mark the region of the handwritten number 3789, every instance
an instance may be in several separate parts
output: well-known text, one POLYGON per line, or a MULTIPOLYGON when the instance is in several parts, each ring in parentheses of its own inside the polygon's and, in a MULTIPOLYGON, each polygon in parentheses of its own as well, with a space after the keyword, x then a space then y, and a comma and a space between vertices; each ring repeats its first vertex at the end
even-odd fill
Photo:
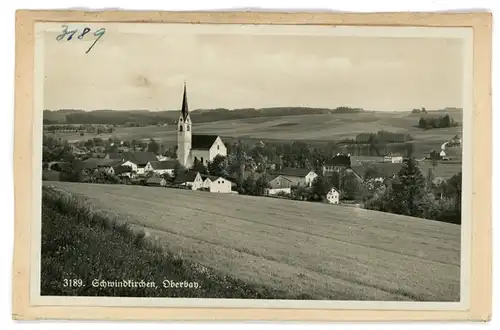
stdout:
MULTIPOLYGON (((69 30, 69 27, 66 25, 62 25, 63 29, 63 31, 56 38, 57 41, 61 41, 65 39, 65 37, 67 41, 71 41, 75 35, 77 39, 83 40, 91 31, 91 29, 87 27, 80 31, 77 29, 69 30)), ((96 37, 96 38, 90 47, 87 49, 86 54, 90 52, 90 51, 105 33, 105 28, 101 28, 93 32, 93 36, 96 37)))

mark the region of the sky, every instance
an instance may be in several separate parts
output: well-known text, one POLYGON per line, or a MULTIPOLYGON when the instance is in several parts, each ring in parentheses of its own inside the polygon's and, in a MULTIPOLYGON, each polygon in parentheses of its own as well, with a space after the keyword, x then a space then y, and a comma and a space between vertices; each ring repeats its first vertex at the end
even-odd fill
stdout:
POLYGON ((462 107, 463 61, 463 40, 455 38, 419 38, 311 35, 229 34, 154 32, 149 33, 109 29, 89 53, 84 54, 95 38, 90 33, 85 40, 57 41, 55 32, 46 32, 43 39, 44 45, 44 109, 123 110, 179 110, 181 106, 183 85, 186 80, 190 109, 230 108, 254 108, 284 106, 300 106, 330 108, 349 106, 378 111, 407 111, 417 107, 436 109, 447 107, 462 107))

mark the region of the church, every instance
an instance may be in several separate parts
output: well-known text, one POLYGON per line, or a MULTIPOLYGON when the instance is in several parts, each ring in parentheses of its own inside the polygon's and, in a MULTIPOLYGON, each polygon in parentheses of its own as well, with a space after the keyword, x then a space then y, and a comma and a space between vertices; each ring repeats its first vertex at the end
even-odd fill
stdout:
POLYGON ((184 84, 184 88, 181 112, 177 125, 177 158, 181 165, 188 168, 192 167, 194 163, 198 161, 206 166, 218 155, 227 156, 227 149, 220 137, 216 135, 202 135, 192 134, 193 129, 188 107, 186 84, 184 84))

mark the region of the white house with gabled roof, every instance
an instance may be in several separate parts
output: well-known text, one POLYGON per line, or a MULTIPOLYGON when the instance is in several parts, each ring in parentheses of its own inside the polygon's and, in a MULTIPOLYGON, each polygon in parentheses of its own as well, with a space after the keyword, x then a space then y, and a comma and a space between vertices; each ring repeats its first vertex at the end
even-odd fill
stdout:
POLYGON ((340 198, 340 194, 338 190, 334 187, 327 193, 326 197, 327 201, 331 204, 339 204, 340 198))

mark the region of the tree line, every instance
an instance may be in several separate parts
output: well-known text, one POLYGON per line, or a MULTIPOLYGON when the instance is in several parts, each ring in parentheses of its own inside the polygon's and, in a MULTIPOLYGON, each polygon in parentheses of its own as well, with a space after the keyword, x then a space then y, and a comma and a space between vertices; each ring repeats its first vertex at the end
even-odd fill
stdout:
POLYGON ((423 129, 442 128, 459 126, 459 123, 454 120, 450 115, 447 114, 443 116, 422 116, 419 121, 418 123, 418 127, 423 129))

